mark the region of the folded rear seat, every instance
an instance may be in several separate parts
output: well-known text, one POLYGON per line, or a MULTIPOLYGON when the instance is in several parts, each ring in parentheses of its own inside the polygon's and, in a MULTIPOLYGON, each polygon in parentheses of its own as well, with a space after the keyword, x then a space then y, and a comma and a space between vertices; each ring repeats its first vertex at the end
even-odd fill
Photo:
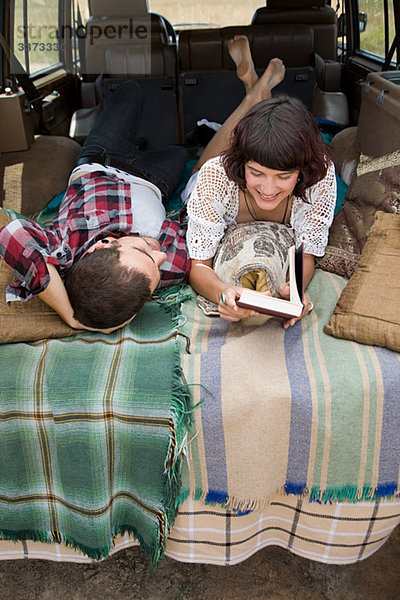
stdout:
POLYGON ((244 35, 248 37, 256 69, 259 74, 263 72, 271 58, 278 56, 284 61, 287 70, 284 81, 275 88, 272 94, 285 93, 298 97, 311 109, 316 76, 313 48, 313 32, 311 28, 300 25, 275 25, 268 28, 267 33, 264 27, 250 26, 227 27, 219 29, 185 30, 178 35, 178 64, 182 127, 185 134, 194 129, 197 121, 203 118, 222 123, 236 107, 244 97, 244 86, 236 75, 235 65, 228 53, 228 42, 235 35, 244 35))
POLYGON ((178 142, 176 82, 176 43, 167 22, 161 15, 148 12, 147 1, 127 2, 123 0, 116 0, 110 2, 103 0, 91 0, 92 15, 85 26, 87 32, 85 50, 86 78, 89 82, 82 83, 83 99, 88 96, 88 88, 94 89, 89 101, 73 115, 70 132, 70 136, 80 142, 84 141, 105 103, 124 80, 131 79, 137 80, 143 89, 145 98, 142 122, 142 127, 139 133, 145 147, 151 151, 178 142))
POLYGON ((315 116, 337 122, 341 127, 349 124, 349 113, 347 100, 341 89, 341 65, 338 60, 337 47, 337 37, 338 31, 336 10, 327 4, 326 0, 266 0, 266 6, 258 8, 252 17, 252 25, 264 26, 267 32, 270 25, 283 24, 302 24, 312 28, 314 35, 314 50, 316 58, 317 78, 317 85, 314 92, 313 107, 313 112, 315 116))

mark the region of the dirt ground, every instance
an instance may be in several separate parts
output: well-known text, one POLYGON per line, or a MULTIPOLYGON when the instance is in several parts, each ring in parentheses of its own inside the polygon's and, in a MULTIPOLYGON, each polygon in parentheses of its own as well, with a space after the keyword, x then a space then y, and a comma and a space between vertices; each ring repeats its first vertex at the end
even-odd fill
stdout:
POLYGON ((0 563, 0 600, 227 600, 400 600, 400 526, 387 543, 371 557, 359 563, 346 566, 330 566, 300 558, 278 547, 268 547, 236 566, 222 567, 179 563, 166 557, 157 569, 149 570, 146 557, 138 547, 128 549, 100 563, 85 565, 28 560, 6 561, 0 563))

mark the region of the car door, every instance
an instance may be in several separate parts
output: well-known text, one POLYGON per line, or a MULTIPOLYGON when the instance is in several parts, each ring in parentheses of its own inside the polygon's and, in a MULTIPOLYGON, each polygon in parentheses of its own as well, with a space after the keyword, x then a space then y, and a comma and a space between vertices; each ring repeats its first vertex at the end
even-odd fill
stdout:
POLYGON ((12 0, 3 2, 2 41, 2 67, 1 80, 3 91, 25 93, 25 111, 29 112, 30 102, 33 128, 36 133, 49 133, 55 135, 68 135, 70 118, 77 103, 79 82, 75 74, 74 64, 80 56, 76 33, 79 16, 87 7, 87 1, 47 0, 12 0))

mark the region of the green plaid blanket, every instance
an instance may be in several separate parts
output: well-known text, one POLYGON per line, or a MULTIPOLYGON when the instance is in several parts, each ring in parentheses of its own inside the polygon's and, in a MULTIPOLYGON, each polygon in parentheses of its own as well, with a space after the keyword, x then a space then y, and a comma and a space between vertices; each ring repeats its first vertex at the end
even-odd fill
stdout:
POLYGON ((1 345, 0 350, 2 373, 0 391, 0 538, 15 540, 28 539, 66 543, 81 550, 94 559, 107 556, 117 533, 130 532, 136 536, 153 563, 163 555, 167 535, 176 515, 180 484, 181 451, 185 444, 191 416, 191 401, 180 367, 177 316, 179 302, 150 302, 128 327, 107 336, 90 332, 70 338, 34 343, 1 345))

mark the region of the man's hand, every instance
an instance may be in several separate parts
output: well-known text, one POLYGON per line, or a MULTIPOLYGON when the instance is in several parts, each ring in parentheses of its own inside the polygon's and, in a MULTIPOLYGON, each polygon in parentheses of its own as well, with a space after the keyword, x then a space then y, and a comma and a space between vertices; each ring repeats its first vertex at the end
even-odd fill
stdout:
POLYGON ((50 281, 45 290, 37 295, 46 303, 57 312, 60 317, 71 327, 75 329, 81 329, 105 333, 110 333, 128 324, 134 317, 133 316, 125 322, 112 328, 102 329, 93 328, 84 325, 74 318, 74 312, 71 305, 63 282, 55 266, 51 264, 47 265, 50 277, 50 281))
POLYGON ((122 324, 111 328, 105 329, 94 328, 84 325, 75 319, 73 318, 68 324, 72 327, 76 329, 85 330, 107 334, 111 333, 123 327, 129 323, 131 322, 134 317, 134 316, 122 324))

